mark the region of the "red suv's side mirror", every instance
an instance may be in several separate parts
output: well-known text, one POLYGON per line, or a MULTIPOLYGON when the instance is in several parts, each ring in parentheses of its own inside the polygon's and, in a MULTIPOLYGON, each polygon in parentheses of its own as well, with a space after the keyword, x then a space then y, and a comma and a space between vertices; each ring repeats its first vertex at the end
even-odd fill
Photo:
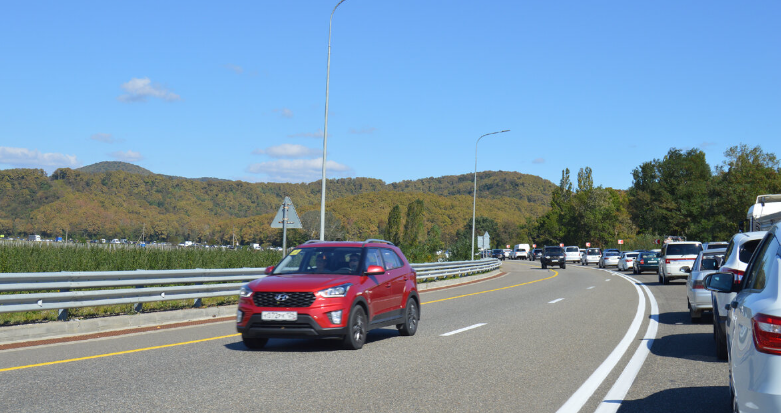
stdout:
POLYGON ((375 265, 370 265, 364 274, 367 275, 380 275, 385 273, 385 269, 381 266, 375 265))
POLYGON ((272 273, 275 267, 276 266, 267 266, 265 270, 265 274, 267 274, 267 275, 272 273))

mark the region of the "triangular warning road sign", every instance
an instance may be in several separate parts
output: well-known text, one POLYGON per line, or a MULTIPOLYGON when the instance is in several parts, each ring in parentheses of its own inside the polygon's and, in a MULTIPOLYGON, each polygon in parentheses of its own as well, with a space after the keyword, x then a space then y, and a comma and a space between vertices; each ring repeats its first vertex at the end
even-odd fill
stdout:
POLYGON ((271 228, 283 228, 283 221, 287 221, 286 226, 288 228, 303 228, 299 217, 297 214, 292 202, 289 197, 286 196, 281 207, 272 221, 271 228))

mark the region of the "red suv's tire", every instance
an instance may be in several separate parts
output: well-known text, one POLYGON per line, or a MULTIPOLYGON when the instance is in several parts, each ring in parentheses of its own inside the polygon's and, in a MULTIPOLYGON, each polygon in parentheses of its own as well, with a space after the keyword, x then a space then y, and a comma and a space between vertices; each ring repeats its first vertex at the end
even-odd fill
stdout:
POLYGON ((413 336, 416 332, 418 324, 419 318, 419 314, 417 302, 413 298, 409 297, 405 310, 405 323, 397 325, 400 335, 405 336, 413 336))
POLYGON ((361 349, 366 340, 367 332, 367 320, 366 315, 363 309, 360 305, 356 305, 351 310, 347 326, 348 331, 343 340, 344 347, 348 349, 355 350, 361 349))

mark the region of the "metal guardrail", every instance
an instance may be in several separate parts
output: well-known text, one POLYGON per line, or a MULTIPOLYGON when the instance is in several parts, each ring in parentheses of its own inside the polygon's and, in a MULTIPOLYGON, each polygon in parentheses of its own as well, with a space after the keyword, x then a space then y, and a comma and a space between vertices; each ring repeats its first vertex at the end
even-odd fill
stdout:
MULTIPOLYGON (((143 303, 172 300, 195 299, 195 307, 201 307, 201 298, 238 295, 240 287, 245 283, 264 276, 266 268, 243 268, 235 269, 153 270, 84 272, 8 273, 0 274, 0 313, 58 309, 60 319, 67 319, 67 309, 74 308, 110 305, 133 304, 137 312, 141 311, 143 303)), ((457 277, 490 271, 501 267, 499 259, 482 259, 477 261, 469 261, 411 264, 419 280, 433 280, 441 278, 457 277)))

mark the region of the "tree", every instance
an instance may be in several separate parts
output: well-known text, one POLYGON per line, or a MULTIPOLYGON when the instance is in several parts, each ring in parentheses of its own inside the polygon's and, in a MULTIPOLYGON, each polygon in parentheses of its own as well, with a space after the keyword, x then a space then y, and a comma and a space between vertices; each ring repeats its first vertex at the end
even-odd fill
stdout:
POLYGON ((676 235, 683 235, 698 238, 703 237, 702 224, 708 217, 706 213, 709 209, 711 202, 708 195, 712 176, 710 168, 706 161, 704 152, 698 149, 682 150, 673 148, 669 150, 666 156, 661 160, 656 159, 645 163, 633 171, 633 184, 629 191, 630 200, 629 207, 631 217, 643 232, 676 235))
POLYGON ((424 203, 421 199, 417 199, 409 204, 408 204, 405 223, 404 222, 403 245, 409 248, 414 248, 419 244, 423 236, 424 230, 424 203))
POLYGON ((764 194, 781 193, 781 171, 779 167, 779 161, 774 154, 766 153, 759 146, 751 148, 744 144, 728 148, 724 153, 725 159, 716 169, 716 175, 712 186, 711 197, 715 201, 709 215, 713 224, 712 232, 713 236, 712 240, 726 240, 739 231, 739 224, 745 221, 748 208, 755 203, 756 196, 764 194))
POLYGON ((582 167, 578 173, 577 182, 578 180, 578 187, 577 192, 590 191, 593 187, 593 183, 592 170, 589 166, 584 169, 582 167))
POLYGON ((400 206, 396 204, 391 210, 388 216, 388 219, 384 234, 384 238, 389 241, 396 245, 401 245, 402 218, 400 206))

